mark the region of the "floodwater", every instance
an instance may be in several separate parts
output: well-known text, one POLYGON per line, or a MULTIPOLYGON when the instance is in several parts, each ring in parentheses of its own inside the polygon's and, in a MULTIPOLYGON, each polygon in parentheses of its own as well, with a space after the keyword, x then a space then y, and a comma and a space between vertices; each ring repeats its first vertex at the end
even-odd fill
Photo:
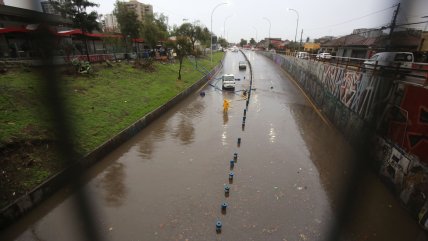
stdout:
MULTIPOLYGON (((238 62, 245 59, 241 53, 227 52, 223 70, 217 76, 231 72, 239 79, 235 92, 221 91, 221 81, 215 79, 201 90, 207 94, 203 97, 196 93, 168 112, 89 170, 84 187, 95 207, 93 212, 98 234, 106 240, 325 240, 334 218, 345 181, 350 172, 350 163, 354 155, 350 146, 339 133, 324 123, 304 96, 286 74, 266 58, 248 50, 247 54, 253 66, 253 89, 246 115, 246 126, 241 128, 246 103, 241 90, 249 88, 249 70, 238 70, 238 62), (239 154, 233 169, 234 181, 229 181, 230 163, 235 152, 239 154), (231 101, 230 109, 224 114, 223 99, 231 101), (215 224, 220 219, 223 225, 220 233, 216 232, 215 224), (221 211, 222 202, 229 203, 225 213, 221 211), (230 194, 225 196, 224 185, 230 185, 230 194), (241 145, 237 144, 237 138, 241 138, 241 145)), ((341 236, 341 240, 426 240, 426 235, 373 174, 360 177, 366 191, 355 197, 360 205, 352 213, 352 223, 341 236)), ((74 202, 75 194, 66 186, 33 211, 0 234, 0 240, 83 240, 80 218, 74 202)))

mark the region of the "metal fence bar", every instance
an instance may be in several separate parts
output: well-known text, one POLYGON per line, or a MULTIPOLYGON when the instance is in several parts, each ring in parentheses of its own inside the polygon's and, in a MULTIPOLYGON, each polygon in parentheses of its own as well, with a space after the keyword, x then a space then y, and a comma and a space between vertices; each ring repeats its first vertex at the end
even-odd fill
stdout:
MULTIPOLYGON (((36 44, 42 57, 42 61, 40 86, 44 93, 42 100, 46 105, 48 111, 52 118, 52 123, 57 139, 59 155, 65 166, 70 166, 83 156, 75 152, 71 133, 73 133, 73 127, 67 118, 67 113, 71 111, 65 109, 65 104, 64 97, 61 86, 61 77, 56 70, 54 63, 52 46, 55 46, 55 36, 51 34, 47 24, 41 24, 36 34, 36 44)), ((82 177, 82 167, 76 167, 73 171, 74 176, 71 180, 72 189, 76 192, 76 202, 78 215, 82 221, 83 232, 87 240, 97 241, 101 240, 97 230, 94 218, 94 206, 82 187, 83 182, 82 177)))

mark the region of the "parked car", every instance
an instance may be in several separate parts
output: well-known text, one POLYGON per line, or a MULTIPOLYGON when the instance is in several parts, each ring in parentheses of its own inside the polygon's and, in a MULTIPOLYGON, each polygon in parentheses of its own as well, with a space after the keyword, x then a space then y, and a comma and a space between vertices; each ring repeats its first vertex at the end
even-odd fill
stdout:
POLYGON ((297 52, 296 54, 296 58, 307 59, 309 59, 309 53, 305 52, 297 52))
POLYGON ((236 81, 235 83, 235 78, 233 74, 224 74, 222 77, 222 89, 235 89, 236 81))
POLYGON ((364 62, 364 67, 368 69, 374 69, 376 65, 379 66, 375 68, 390 67, 398 67, 407 69, 411 69, 414 61, 414 57, 413 53, 409 52, 381 52, 374 55, 369 59, 365 61, 364 62))
POLYGON ((239 69, 246 69, 246 62, 244 61, 239 61, 239 69))
POLYGON ((320 53, 316 55, 316 59, 320 60, 323 59, 331 59, 332 57, 333 56, 329 53, 320 53))

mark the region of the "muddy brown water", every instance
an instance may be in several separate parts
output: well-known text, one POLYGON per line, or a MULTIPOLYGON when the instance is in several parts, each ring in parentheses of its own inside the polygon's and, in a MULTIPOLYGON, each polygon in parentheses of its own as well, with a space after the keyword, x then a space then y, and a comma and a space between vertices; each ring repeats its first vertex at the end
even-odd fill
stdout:
MULTIPOLYGON (((84 187, 95 206, 94 212, 98 233, 106 240, 324 240, 337 211, 337 201, 342 192, 343 184, 349 173, 350 163, 353 156, 352 148, 339 133, 325 124, 299 90, 281 69, 264 57, 248 51, 248 56, 253 66, 254 77, 252 94, 247 112, 245 130, 241 129, 245 103, 240 91, 249 87, 249 70, 238 70, 238 62, 245 59, 241 53, 228 52, 225 59, 224 68, 217 77, 225 73, 232 73, 241 80, 237 82, 236 92, 219 91, 222 82, 216 79, 201 90, 207 94, 203 97, 195 93, 88 170, 86 183, 84 187), (236 151, 238 158, 233 169, 235 176, 233 182, 229 183, 230 161, 236 151), (223 112, 223 99, 231 100, 231 107, 227 113, 223 112), (221 233, 215 233, 215 222, 220 219, 223 224, 221 233), (226 197, 223 190, 226 184, 230 186, 230 195, 226 197), (228 205, 225 213, 221 211, 220 204, 226 201, 228 205), (236 145, 238 137, 242 139, 241 146, 236 145)), ((366 190, 358 199, 359 205, 352 214, 353 223, 342 236, 342 240, 426 240, 426 235, 400 205, 374 174, 370 174, 360 178, 366 190)), ((73 200, 75 195, 66 186, 41 205, 0 234, 0 240, 83 240, 79 217, 73 200)))

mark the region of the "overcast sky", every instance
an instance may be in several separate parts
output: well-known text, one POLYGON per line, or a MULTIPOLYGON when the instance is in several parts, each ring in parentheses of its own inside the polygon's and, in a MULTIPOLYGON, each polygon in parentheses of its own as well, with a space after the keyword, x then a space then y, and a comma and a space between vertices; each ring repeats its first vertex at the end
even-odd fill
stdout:
MULTIPOLYGON (((295 36, 297 15, 292 11, 287 11, 287 7, 294 9, 299 13, 299 24, 297 37, 299 41, 302 28, 304 41, 306 37, 315 38, 328 35, 337 36, 349 34, 353 29, 378 27, 387 25, 391 21, 394 10, 393 5, 399 2, 399 0, 257 0, 181 0, 177 1, 171 0, 138 0, 143 3, 152 4, 155 13, 164 13, 169 19, 169 26, 182 24, 184 19, 191 22, 198 20, 210 29, 211 14, 215 6, 223 2, 228 2, 228 4, 220 6, 213 13, 213 32, 220 36, 225 35, 230 42, 238 42, 242 38, 246 39, 255 38, 259 40, 269 36, 269 20, 271 24, 270 36, 285 39, 294 40, 295 36)), ((428 18, 420 18, 428 15, 428 0, 401 0, 400 13, 398 20, 403 23, 413 22, 428 21, 428 18)), ((99 4, 98 12, 102 14, 111 13, 114 7, 115 0, 90 0, 99 4)), ((41 1, 39 0, 4 0, 5 4, 18 6, 41 1)), ((427 24, 419 24, 418 28, 422 29, 426 28, 427 24)))

